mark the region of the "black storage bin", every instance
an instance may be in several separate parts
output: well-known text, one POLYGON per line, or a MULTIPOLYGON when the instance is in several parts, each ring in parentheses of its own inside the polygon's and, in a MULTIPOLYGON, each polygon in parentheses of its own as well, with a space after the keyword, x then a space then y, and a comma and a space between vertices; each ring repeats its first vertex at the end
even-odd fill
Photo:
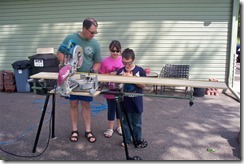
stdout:
POLYGON ((205 92, 206 88, 194 88, 193 96, 198 97, 204 97, 205 96, 205 92))
POLYGON ((29 60, 21 60, 17 61, 13 63, 12 62, 12 66, 14 70, 15 79, 16 83, 17 92, 30 92, 30 84, 26 81, 29 79, 30 73, 31 65, 29 60))
MULTIPOLYGON (((59 72, 59 61, 57 57, 53 54, 37 54, 35 55, 27 57, 30 59, 32 69, 31 72, 32 75, 36 74, 40 72, 59 72)), ((57 81, 58 80, 46 80, 46 89, 51 90, 56 87, 57 81)), ((37 90, 36 94, 46 94, 46 91, 42 90, 37 90)), ((37 83, 36 86, 39 87, 43 87, 43 84, 37 83)))
POLYGON ((29 58, 31 62, 32 70, 32 74, 35 74, 41 72, 58 72, 59 70, 59 66, 58 68, 59 62, 59 61, 55 55, 53 54, 38 54, 34 55, 29 57, 29 58))

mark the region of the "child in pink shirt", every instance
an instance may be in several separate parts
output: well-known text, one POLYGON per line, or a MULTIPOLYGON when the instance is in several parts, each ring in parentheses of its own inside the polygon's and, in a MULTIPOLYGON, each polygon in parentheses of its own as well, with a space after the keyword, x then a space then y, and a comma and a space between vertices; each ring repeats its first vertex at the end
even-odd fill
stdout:
MULTIPOLYGON (((122 62, 121 51, 121 45, 119 41, 115 40, 114 40, 110 43, 109 48, 110 52, 110 56, 107 57, 103 59, 100 70, 99 71, 100 74, 107 74, 116 75, 116 71, 124 66, 122 62)), ((108 138, 112 137, 114 129, 113 131, 113 129, 115 117, 116 114, 117 123, 117 127, 118 126, 116 129, 119 135, 122 135, 122 131, 120 122, 119 117, 119 115, 116 110, 117 106, 114 96, 114 95, 105 94, 104 97, 106 99, 108 107, 107 117, 108 121, 108 127, 106 131, 104 132, 104 136, 108 138)), ((108 83, 110 89, 115 89, 115 83, 111 83, 108 83)))

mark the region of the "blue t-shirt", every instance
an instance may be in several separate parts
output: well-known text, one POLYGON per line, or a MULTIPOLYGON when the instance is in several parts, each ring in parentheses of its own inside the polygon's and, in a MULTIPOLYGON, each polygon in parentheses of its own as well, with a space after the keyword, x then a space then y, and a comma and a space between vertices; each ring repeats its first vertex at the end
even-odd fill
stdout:
MULTIPOLYGON (((131 112, 142 113, 143 111, 143 96, 129 95, 130 96, 125 96, 124 99, 125 111, 133 113, 131 112)), ((134 84, 124 84, 123 90, 124 92, 137 93, 143 93, 143 89, 139 87, 134 84)), ((141 77, 146 76, 146 74, 143 68, 138 66, 135 66, 135 67, 132 71, 133 76, 141 77)), ((125 66, 117 71, 117 75, 120 75, 124 73, 122 72, 126 72, 125 66)))
POLYGON ((59 48, 58 51, 62 52, 64 55, 66 52, 62 45, 68 45, 71 40, 75 41, 76 43, 82 47, 83 52, 82 59, 83 57, 83 62, 81 67, 76 70, 79 72, 90 72, 91 68, 92 68, 94 63, 101 62, 102 60, 100 46, 100 44, 93 38, 90 40, 85 39, 80 36, 78 32, 72 34, 67 36, 62 43, 59 48))

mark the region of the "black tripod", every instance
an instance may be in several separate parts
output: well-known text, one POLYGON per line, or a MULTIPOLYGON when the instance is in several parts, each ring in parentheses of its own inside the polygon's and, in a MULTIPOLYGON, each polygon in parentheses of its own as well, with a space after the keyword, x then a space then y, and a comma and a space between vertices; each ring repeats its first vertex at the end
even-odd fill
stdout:
POLYGON ((138 147, 138 143, 137 145, 134 135, 132 131, 132 128, 129 122, 128 114, 125 109, 124 98, 123 100, 124 96, 124 93, 117 93, 116 95, 115 93, 115 98, 117 106, 116 111, 117 112, 118 112, 120 120, 122 131, 123 140, 125 151, 127 161, 128 160, 143 160, 138 156, 130 157, 129 155, 128 148, 125 138, 125 132, 122 118, 121 111, 121 106, 125 117, 124 119, 126 119, 130 132, 132 136, 134 146, 137 147, 138 147))

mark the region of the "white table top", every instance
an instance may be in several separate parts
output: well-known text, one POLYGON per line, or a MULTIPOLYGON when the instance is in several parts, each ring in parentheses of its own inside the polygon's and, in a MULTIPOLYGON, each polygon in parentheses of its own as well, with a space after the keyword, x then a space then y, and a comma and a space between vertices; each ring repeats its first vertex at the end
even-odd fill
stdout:
POLYGON ((147 77, 158 77, 158 73, 154 72, 150 72, 151 73, 147 74, 146 73, 147 77))

